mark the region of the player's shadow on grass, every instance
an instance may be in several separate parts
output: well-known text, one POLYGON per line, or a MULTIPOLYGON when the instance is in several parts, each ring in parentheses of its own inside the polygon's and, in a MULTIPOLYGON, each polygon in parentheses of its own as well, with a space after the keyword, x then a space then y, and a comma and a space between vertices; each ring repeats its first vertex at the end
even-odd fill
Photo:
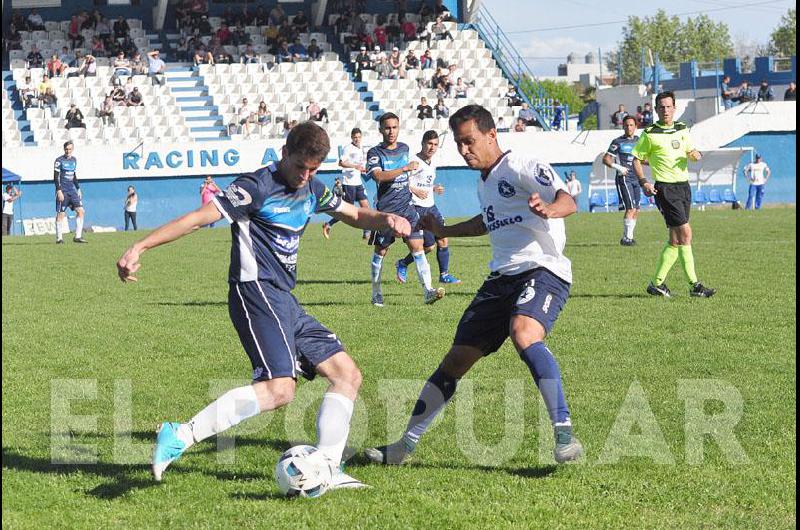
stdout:
POLYGON ((228 305, 227 301, 189 301, 185 302, 153 302, 148 305, 168 306, 189 307, 205 307, 224 306, 228 305))
POLYGON ((598 298, 632 299, 639 298, 650 298, 653 296, 643 293, 580 293, 576 294, 570 294, 569 299, 578 298, 587 298, 591 299, 598 298))
MULTIPOLYGON (((458 471, 480 471, 496 473, 503 472, 524 478, 543 478, 548 476, 557 470, 557 466, 553 465, 544 465, 529 467, 490 466, 453 463, 428 464, 419 462, 408 462, 404 467, 424 469, 449 470, 458 471)), ((357 466, 376 465, 360 452, 347 461, 347 465, 357 466)))
POLYGON ((371 285, 371 280, 338 280, 314 279, 310 280, 306 279, 307 280, 297 280, 296 284, 299 285, 371 285))

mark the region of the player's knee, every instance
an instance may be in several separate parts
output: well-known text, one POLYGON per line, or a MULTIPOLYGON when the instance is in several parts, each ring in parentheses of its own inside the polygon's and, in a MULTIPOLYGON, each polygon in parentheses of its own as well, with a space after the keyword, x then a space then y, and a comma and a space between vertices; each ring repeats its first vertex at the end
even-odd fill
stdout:
POLYGON ((345 379, 348 385, 355 391, 359 389, 362 383, 363 379, 362 374, 359 368, 355 364, 346 372, 345 379))
POLYGON ((514 319, 511 324, 510 333, 510 339, 519 353, 524 350, 534 343, 539 342, 544 340, 546 336, 546 332, 543 326, 533 319, 528 318, 524 319, 514 319))

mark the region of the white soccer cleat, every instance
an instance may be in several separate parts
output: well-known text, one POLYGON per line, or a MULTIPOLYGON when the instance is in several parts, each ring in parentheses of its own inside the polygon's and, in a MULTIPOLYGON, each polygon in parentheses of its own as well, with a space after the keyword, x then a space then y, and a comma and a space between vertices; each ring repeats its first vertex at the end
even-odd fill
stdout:
POLYGON ((368 488, 369 486, 340 470, 333 470, 333 473, 329 487, 330 490, 339 489, 353 489, 368 488))

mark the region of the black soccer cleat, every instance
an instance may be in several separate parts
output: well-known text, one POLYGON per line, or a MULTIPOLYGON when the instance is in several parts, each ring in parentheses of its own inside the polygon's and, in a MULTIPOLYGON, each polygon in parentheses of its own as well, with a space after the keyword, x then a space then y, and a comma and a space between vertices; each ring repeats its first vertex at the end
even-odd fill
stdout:
POLYGON ((712 296, 716 293, 716 289, 708 288, 704 286, 700 282, 696 282, 690 291, 690 296, 708 298, 712 296))
POLYGON ((635 246, 636 244, 635 240, 628 238, 623 237, 620 241, 620 245, 623 246, 635 246))
POLYGON ((655 285, 651 281, 646 290, 648 294, 655 296, 659 296, 667 298, 671 298, 671 293, 665 283, 659 285, 655 285))
POLYGON ((56 242, 56 244, 64 244, 64 240, 62 239, 58 239, 56 242))
POLYGON ((87 241, 81 237, 82 238, 75 237, 74 239, 73 237, 73 242, 78 243, 88 243, 88 241, 87 241))

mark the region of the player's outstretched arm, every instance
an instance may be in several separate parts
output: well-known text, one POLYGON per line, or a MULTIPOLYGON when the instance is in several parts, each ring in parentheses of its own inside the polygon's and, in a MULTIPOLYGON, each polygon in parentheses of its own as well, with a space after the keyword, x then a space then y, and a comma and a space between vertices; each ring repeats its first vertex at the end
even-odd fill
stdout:
POLYGON ((418 168, 418 164, 416 161, 412 161, 403 167, 391 170, 386 170, 374 169, 370 175, 376 182, 393 181, 405 172, 414 171, 418 168))
POLYGON ((538 193, 533 193, 530 197, 528 202, 530 210, 536 215, 545 219, 558 218, 564 218, 576 212, 577 208, 575 201, 569 193, 563 190, 559 190, 556 194, 555 200, 551 203, 545 202, 538 193))
POLYGON ((446 226, 442 224, 432 215, 427 215, 420 221, 420 227, 435 234, 437 238, 462 237, 472 237, 485 235, 488 231, 484 223, 482 215, 478 215, 466 221, 452 225, 446 226))
POLYGON ((133 244, 117 262, 118 274, 122 282, 138 280, 134 275, 141 266, 139 260, 142 253, 150 249, 176 240, 201 227, 220 220, 223 216, 212 201, 198 209, 171 221, 155 230, 143 239, 133 244))
POLYGON ((404 218, 393 214, 389 214, 368 208, 357 207, 346 202, 342 202, 339 210, 331 213, 333 217, 351 226, 362 229, 386 231, 391 229, 397 237, 404 237, 410 235, 411 231, 411 227, 408 221, 404 218))

